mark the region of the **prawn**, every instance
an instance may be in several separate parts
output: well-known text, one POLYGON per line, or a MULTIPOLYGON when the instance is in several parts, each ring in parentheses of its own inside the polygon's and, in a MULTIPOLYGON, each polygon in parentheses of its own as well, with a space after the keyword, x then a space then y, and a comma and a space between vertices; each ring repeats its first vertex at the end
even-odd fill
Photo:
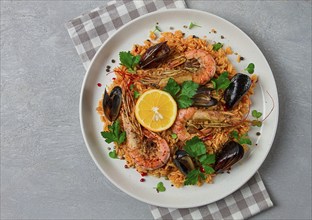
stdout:
POLYGON ((137 147, 131 150, 130 153, 131 157, 133 158, 136 163, 136 165, 144 169, 149 170, 153 170, 159 168, 163 166, 168 162, 170 155, 170 148, 168 144, 165 139, 162 138, 158 135, 152 132, 147 130, 143 130, 143 134, 148 139, 144 139, 143 143, 141 147, 137 147))
POLYGON ((136 119, 134 115, 134 106, 135 104, 132 96, 130 92, 123 87, 124 90, 123 95, 123 107, 121 111, 121 115, 124 129, 126 133, 127 141, 126 143, 129 154, 133 160, 136 166, 140 167, 145 170, 153 170, 161 167, 167 163, 170 156, 170 148, 166 140, 162 138, 158 135, 150 131, 146 130, 142 130, 140 125, 136 119))
POLYGON ((192 81, 193 81, 199 84, 205 84, 210 81, 210 80, 214 75, 216 71, 216 63, 214 59, 209 53, 204 50, 198 49, 194 49, 196 50, 191 50, 186 52, 185 55, 186 59, 190 60, 192 59, 196 59, 199 63, 199 69, 195 72, 193 73, 192 77, 192 81))
POLYGON ((192 107, 185 109, 181 109, 178 111, 178 115, 176 120, 172 127, 172 131, 177 134, 179 140, 185 141, 190 139, 197 134, 190 134, 189 130, 191 129, 200 134, 200 136, 204 136, 208 132, 212 130, 209 128, 222 127, 232 127, 238 125, 243 119, 237 116, 233 113, 225 111, 220 111, 201 109, 197 109, 192 107))
POLYGON ((141 78, 141 82, 144 84, 159 84, 160 87, 164 87, 168 82, 169 78, 173 78, 177 83, 181 83, 188 80, 191 80, 199 84, 203 85, 210 81, 215 74, 216 70, 216 63, 214 59, 207 51, 199 49, 193 49, 195 50, 186 51, 183 56, 180 56, 172 60, 167 66, 171 69, 166 69, 162 71, 159 71, 152 69, 144 71, 140 71, 139 74, 141 78), (182 66, 180 65, 184 64, 182 68, 175 69, 175 67, 182 66))

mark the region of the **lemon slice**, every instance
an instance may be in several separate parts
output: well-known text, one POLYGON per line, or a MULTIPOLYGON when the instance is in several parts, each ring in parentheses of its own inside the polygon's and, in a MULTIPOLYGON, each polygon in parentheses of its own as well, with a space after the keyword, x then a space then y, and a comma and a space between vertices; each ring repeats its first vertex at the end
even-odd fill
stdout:
POLYGON ((177 105, 175 101, 170 94, 161 90, 156 89, 152 89, 147 91, 140 96, 136 104, 135 109, 135 115, 138 121, 141 125, 149 130, 156 132, 164 131, 171 127, 175 120, 177 115, 177 105))

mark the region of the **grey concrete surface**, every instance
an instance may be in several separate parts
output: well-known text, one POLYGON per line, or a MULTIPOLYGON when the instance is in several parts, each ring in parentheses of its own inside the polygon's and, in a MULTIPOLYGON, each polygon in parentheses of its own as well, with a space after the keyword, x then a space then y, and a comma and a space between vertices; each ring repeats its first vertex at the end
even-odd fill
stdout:
MULTIPOLYGON (((79 94, 85 71, 64 26, 66 21, 103 4, 106 1, 1 1, 1 219, 152 219, 148 205, 140 202, 128 196, 109 183, 97 168, 90 157, 84 144, 80 129, 78 112, 79 94)), ((273 71, 279 92, 280 112, 278 131, 271 151, 260 170, 262 177, 274 203, 275 207, 257 215, 251 219, 311 219, 311 1, 188 1, 189 8, 204 10, 225 18, 239 27, 251 37, 263 52, 273 71)))

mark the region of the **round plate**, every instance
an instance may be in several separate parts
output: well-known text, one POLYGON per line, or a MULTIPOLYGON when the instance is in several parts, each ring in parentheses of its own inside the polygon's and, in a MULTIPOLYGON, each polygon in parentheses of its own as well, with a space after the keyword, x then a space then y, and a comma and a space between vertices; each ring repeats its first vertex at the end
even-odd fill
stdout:
POLYGON ((147 14, 125 25, 120 29, 102 45, 93 59, 85 77, 81 91, 80 108, 80 117, 82 133, 89 152, 98 167, 111 182, 120 189, 131 196, 141 201, 158 206, 174 208, 186 208, 200 206, 214 202, 223 198, 237 190, 253 176, 265 159, 270 149, 274 139, 278 122, 278 99, 275 81, 271 70, 263 54, 252 40, 238 28, 229 22, 215 15, 205 12, 187 9, 174 9, 147 14), (168 180, 147 176, 145 182, 140 182, 141 176, 133 169, 124 169, 125 161, 112 159, 108 156, 109 146, 101 136, 103 125, 96 111, 98 101, 102 96, 105 86, 111 84, 114 74, 107 74, 105 70, 107 65, 114 67, 118 65, 120 51, 130 51, 133 44, 142 44, 148 37, 150 31, 155 29, 156 23, 162 31, 169 31, 172 27, 176 30, 181 30, 187 35, 195 35, 201 37, 207 36, 207 40, 224 43, 224 47, 231 46, 232 50, 243 56, 245 60, 239 63, 236 60, 237 56, 233 54, 229 57, 238 72, 243 72, 249 63, 255 63, 255 72, 259 77, 259 82, 252 97, 252 103, 251 110, 255 110, 262 112, 264 116, 268 115, 274 104, 274 109, 264 122, 262 128, 252 127, 249 134, 253 144, 248 152, 240 162, 234 165, 230 174, 225 173, 217 176, 212 184, 205 184, 201 187, 193 186, 188 186, 181 188, 172 187, 168 180), (159 180, 163 182, 166 188, 165 192, 157 193, 155 188, 159 180), (190 29, 182 27, 189 24, 193 22, 201 26, 190 29), (104 85, 100 89, 97 85, 98 81, 104 85), (218 33, 213 33, 210 29, 215 29, 218 33), (116 59, 117 63, 111 63, 112 59, 116 59), (261 132, 260 136, 256 136, 256 132, 261 132), (220 39, 222 34, 225 39, 220 39))

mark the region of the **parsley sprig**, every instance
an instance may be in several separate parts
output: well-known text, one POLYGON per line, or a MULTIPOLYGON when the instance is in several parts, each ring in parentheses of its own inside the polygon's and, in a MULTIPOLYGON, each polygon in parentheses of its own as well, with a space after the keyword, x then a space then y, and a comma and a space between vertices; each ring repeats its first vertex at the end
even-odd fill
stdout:
POLYGON ((230 81, 228 77, 229 73, 225 71, 226 72, 221 73, 221 75, 217 78, 213 78, 211 81, 214 87, 217 91, 217 92, 221 89, 225 90, 230 84, 231 81, 230 81))
POLYGON ((114 142, 118 144, 119 145, 123 143, 126 139, 126 133, 125 131, 121 132, 120 126, 120 122, 117 120, 113 122, 113 124, 108 126, 108 130, 110 131, 105 131, 101 132, 102 137, 106 139, 104 140, 108 143, 110 143, 114 142))
POLYGON ((202 27, 192 22, 190 23, 188 28, 191 29, 195 27, 202 27))
POLYGON ((193 103, 192 97, 196 94, 197 89, 199 86, 200 85, 192 81, 187 81, 183 82, 181 86, 177 83, 174 79, 170 78, 167 83, 163 90, 169 93, 177 102, 179 108, 186 108, 190 107, 193 103))
POLYGON ((262 113, 257 111, 258 110, 253 110, 252 112, 252 116, 257 119, 253 120, 252 121, 252 125, 254 126, 261 127, 262 125, 262 121, 259 120, 259 119, 262 115, 262 113))
POLYGON ((245 144, 252 145, 252 143, 250 139, 249 138, 247 133, 240 136, 239 135, 238 131, 234 130, 235 131, 232 131, 230 135, 235 139, 237 140, 239 144, 245 144))
POLYGON ((213 48, 211 48, 215 51, 219 51, 218 50, 223 47, 223 44, 219 42, 214 44, 213 43, 213 48))
POLYGON ((250 63, 245 69, 249 74, 253 74, 254 72, 255 65, 252 63, 250 63))
POLYGON ((215 154, 207 154, 205 144, 196 136, 190 140, 186 141, 186 143, 184 147, 184 150, 194 159, 195 163, 200 165, 200 168, 195 169, 189 172, 186 177, 184 184, 187 185, 193 185, 197 184, 198 181, 205 180, 205 177, 206 178, 204 174, 205 173, 207 174, 211 174, 215 172, 213 168, 211 167, 215 162, 215 154), (201 169, 202 168, 204 172, 204 173, 203 173, 201 169))
POLYGON ((119 54, 120 64, 126 67, 127 67, 128 71, 132 73, 135 73, 136 67, 138 65, 141 58, 141 56, 140 55, 134 56, 129 52, 131 51, 125 52, 127 51, 121 51, 119 54))
POLYGON ((155 187, 157 188, 155 188, 158 193, 161 192, 167 191, 166 190, 166 189, 164 185, 163 186, 163 182, 158 182, 157 186, 155 187))

